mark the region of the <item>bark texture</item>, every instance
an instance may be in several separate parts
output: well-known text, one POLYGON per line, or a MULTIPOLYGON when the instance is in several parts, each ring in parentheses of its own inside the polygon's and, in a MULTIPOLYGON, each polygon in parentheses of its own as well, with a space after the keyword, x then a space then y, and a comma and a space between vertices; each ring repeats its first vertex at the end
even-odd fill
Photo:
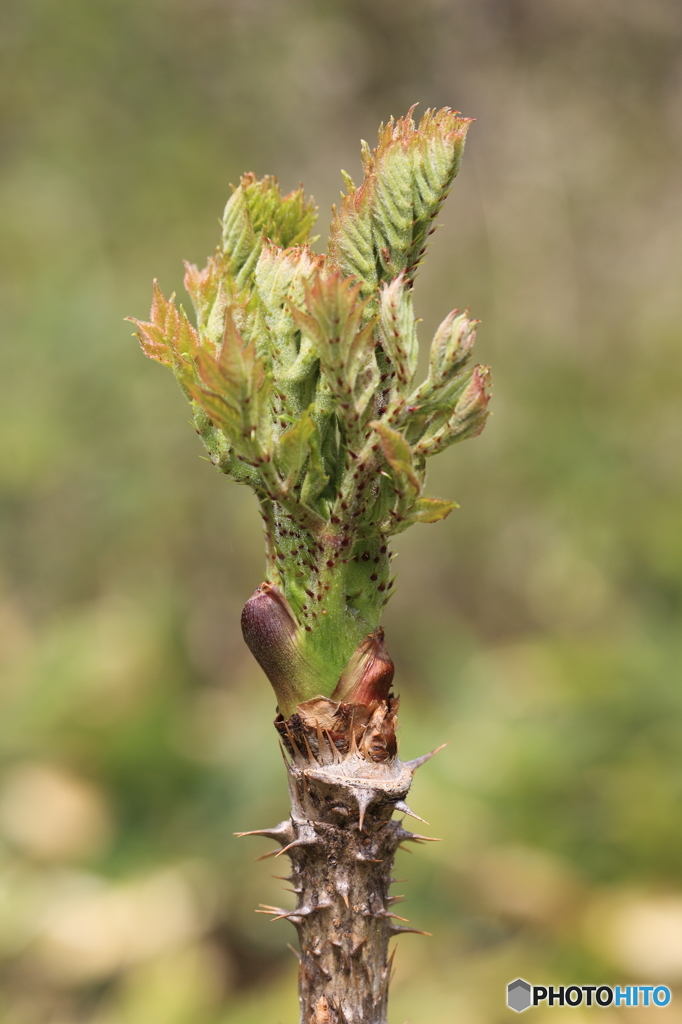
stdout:
POLYGON ((251 832, 277 840, 282 848, 265 856, 288 855, 293 868, 288 879, 297 898, 295 910, 264 906, 260 912, 290 920, 297 928, 300 944, 299 996, 301 1024, 385 1024, 391 967, 389 938, 411 930, 391 908, 401 898, 388 895, 395 852, 402 843, 426 841, 426 837, 408 831, 392 815, 394 811, 413 814, 404 802, 415 771, 431 754, 403 764, 398 757, 395 733, 398 701, 392 698, 367 704, 335 701, 320 697, 299 705, 296 713, 285 722, 280 715, 275 723, 285 749, 291 801, 291 817, 274 828, 251 832))

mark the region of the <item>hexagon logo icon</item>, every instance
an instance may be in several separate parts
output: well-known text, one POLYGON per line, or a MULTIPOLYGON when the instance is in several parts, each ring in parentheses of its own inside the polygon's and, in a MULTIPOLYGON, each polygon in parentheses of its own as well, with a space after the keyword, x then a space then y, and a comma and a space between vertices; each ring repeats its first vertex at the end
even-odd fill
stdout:
POLYGON ((507 987, 507 1006, 517 1012, 521 1012, 529 1008, 531 1004, 531 984, 520 978, 509 983, 507 987))

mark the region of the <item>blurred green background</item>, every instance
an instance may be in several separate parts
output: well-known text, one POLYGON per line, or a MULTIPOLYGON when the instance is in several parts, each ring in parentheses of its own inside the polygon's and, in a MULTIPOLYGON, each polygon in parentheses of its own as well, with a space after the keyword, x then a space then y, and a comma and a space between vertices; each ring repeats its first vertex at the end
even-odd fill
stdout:
MULTIPOLYGON (((433 462, 430 490, 463 506, 443 524, 416 527, 399 539, 399 589, 384 618, 402 700, 402 752, 413 757, 446 740, 450 746, 418 774, 411 802, 445 841, 398 857, 409 920, 435 937, 399 940, 391 1021, 478 1024, 507 1020, 503 986, 518 974, 536 983, 644 982, 682 985, 682 383, 680 261, 682 242, 682 6, 671 0, 4 0, 0 17, 2 392, 2 566, 0 580, 0 1021, 7 1024, 292 1024, 297 1018, 292 928, 253 914, 256 904, 284 901, 263 839, 236 840, 232 832, 274 824, 287 812, 285 783, 272 725, 273 695, 240 639, 239 609, 261 579, 263 556, 254 499, 203 462, 184 399, 169 374, 143 358, 123 316, 147 317, 152 276, 181 293, 182 257, 202 263, 217 241, 217 218, 240 172, 275 173, 286 190, 303 181, 319 202, 322 246, 344 168, 358 176, 360 137, 373 141, 379 121, 408 107, 450 105, 477 119, 415 295, 425 342, 452 306, 468 306, 483 320, 477 358, 493 366, 494 414, 483 435, 433 462)), ((646 1020, 653 1012, 609 1009, 600 1018, 646 1020)), ((586 1011, 535 1010, 542 1023, 568 1011, 576 1024, 586 1011)), ((656 1021, 682 1020, 675 1000, 656 1021)))

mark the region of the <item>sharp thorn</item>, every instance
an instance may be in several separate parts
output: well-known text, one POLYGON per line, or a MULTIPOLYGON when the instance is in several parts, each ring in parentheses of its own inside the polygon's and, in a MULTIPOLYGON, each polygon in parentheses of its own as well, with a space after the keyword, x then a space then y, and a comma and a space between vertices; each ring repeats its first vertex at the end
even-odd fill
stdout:
MULTIPOLYGON (((299 819, 304 819, 304 813, 301 802, 301 797, 299 793, 299 781, 300 775, 293 767, 289 772, 287 778, 287 784, 292 810, 292 817, 299 819)), ((303 783, 305 784, 305 776, 303 776, 303 783)))
POLYGON ((321 966, 317 960, 312 961, 314 967, 317 969, 322 976, 328 983, 331 979, 331 975, 321 966))
POLYGON ((398 811, 411 816, 416 819, 428 825, 429 823, 419 815, 412 811, 405 801, 401 799, 395 802, 394 807, 398 811))
POLYGON ((414 928, 390 924, 389 929, 392 935, 411 933, 432 937, 432 933, 414 928))
POLYGON ((285 727, 287 734, 287 736, 295 752, 302 759, 302 754, 300 749, 287 722, 285 720, 285 727))
POLYGON ((291 733, 289 736, 291 744, 299 758, 303 759, 303 755, 295 739, 291 733))
POLYGON ((306 733, 304 731, 303 737, 305 744, 308 757, 311 763, 318 764, 317 759, 314 754, 310 746, 306 733))
POLYGON ((286 919, 294 920, 296 918, 300 918, 305 915, 306 911, 296 910, 287 911, 283 908, 260 904, 261 909, 256 909, 255 913, 261 914, 276 915, 271 917, 271 921, 286 919))
POLYGON ((267 853, 256 858, 255 859, 256 863, 257 862, 277 856, 283 851, 274 849, 267 853))
POLYGON ((285 853, 292 848, 303 845, 306 845, 299 839, 297 839, 287 845, 280 850, 275 853, 275 856, 278 857, 285 853))
POLYGON ((359 830, 361 833, 363 830, 365 815, 368 808, 375 796, 374 790, 369 790, 354 788, 354 794, 357 802, 359 813, 359 820, 358 824, 359 830))
POLYGON ((288 772, 291 771, 291 764, 289 760, 285 748, 280 738, 279 744, 280 750, 286 767, 288 772))
POLYGON ((384 986, 384 990, 387 995, 389 986, 393 979, 395 971, 394 962, 395 954, 397 950, 397 946, 395 946, 387 962, 387 972, 384 986))
POLYGON ((432 758, 436 754, 447 746, 448 744, 444 743, 430 752, 417 758, 411 760, 404 763, 407 768, 413 773, 422 765, 432 758))
POLYGON ((290 821, 284 821, 274 828, 270 828, 240 832, 235 832, 234 835, 241 838, 242 837, 254 835, 275 839, 279 841, 284 841, 293 833, 290 821))
POLYGON ((292 946, 288 943, 287 942, 287 946, 295 956, 300 963, 302 959, 302 958, 300 953, 292 946))
POLYGON ((324 735, 330 749, 330 751, 334 763, 340 763, 341 757, 337 748, 328 730, 324 730, 324 735))
POLYGON ((324 741, 322 731, 319 722, 316 722, 316 729, 318 745, 318 755, 322 756, 323 743, 324 741))

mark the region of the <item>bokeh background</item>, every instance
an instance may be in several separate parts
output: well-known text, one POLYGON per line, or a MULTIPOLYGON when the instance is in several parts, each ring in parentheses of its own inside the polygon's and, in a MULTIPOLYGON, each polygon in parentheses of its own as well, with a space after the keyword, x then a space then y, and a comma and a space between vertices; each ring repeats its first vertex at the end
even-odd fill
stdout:
MULTIPOLYGON (((262 577, 261 537, 252 497, 203 462, 184 399, 168 373, 143 358, 123 316, 147 317, 152 277, 182 292, 182 257, 201 263, 212 250, 229 185, 245 170, 276 174, 285 190, 303 181, 319 202, 322 247, 343 169, 359 174, 359 140, 412 104, 452 106, 475 118, 463 164, 415 291, 425 342, 452 306, 469 306, 483 321, 477 358, 493 366, 494 414, 483 435, 432 462, 431 491, 463 506, 443 524, 416 527, 399 539, 399 589, 384 618, 402 700, 402 751, 412 757, 446 740, 450 745, 418 775, 411 802, 445 841, 398 856, 409 922, 435 935, 400 939, 391 1009, 393 1022, 485 1024, 508 1020, 503 987, 519 974, 535 983, 670 983, 682 1003, 682 296, 682 6, 672 0, 3 0, 0 24, 2 391, 0 637, 0 1019, 6 1024, 291 1024, 297 1019, 292 928, 253 914, 256 904, 285 902, 263 839, 235 839, 232 832, 276 823, 286 812, 285 783, 271 722, 274 698, 239 637, 240 608, 262 577)), ((666 1010, 599 1010, 602 1021, 682 1020, 676 1001, 666 1010)), ((576 1024, 586 1011, 534 1010, 541 1023, 568 1011, 576 1024)))

